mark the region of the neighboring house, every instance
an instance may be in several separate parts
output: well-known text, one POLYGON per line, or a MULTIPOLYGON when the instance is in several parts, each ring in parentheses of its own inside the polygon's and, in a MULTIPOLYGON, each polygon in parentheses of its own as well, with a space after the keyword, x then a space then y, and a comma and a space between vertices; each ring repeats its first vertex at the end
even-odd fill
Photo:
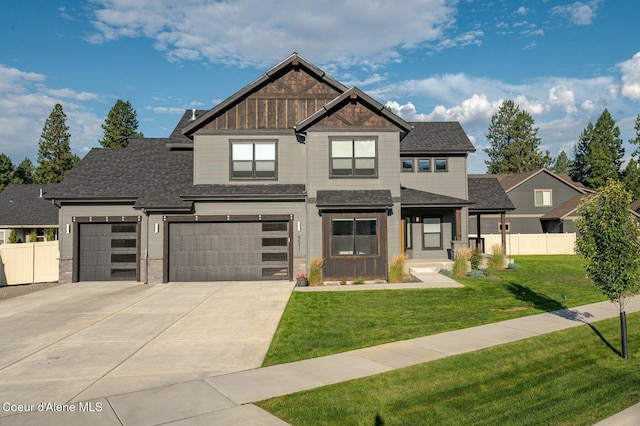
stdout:
POLYGON ((635 201, 630 205, 630 210, 636 213, 636 214, 640 214, 640 199, 639 199, 635 201))
POLYGON ((292 280, 296 274, 306 272, 310 258, 324 258, 324 279, 386 278, 391 257, 405 250, 412 259, 445 259, 454 248, 468 244, 469 191, 467 177, 467 155, 475 149, 458 123, 407 123, 357 88, 347 88, 295 53, 209 111, 187 111, 168 139, 135 139, 124 149, 92 149, 50 196, 60 207, 60 278, 61 282, 120 279, 150 282, 277 279, 292 280))
MULTIPOLYGON (((514 174, 502 174, 470 175, 470 179, 497 179, 504 190, 511 200, 515 209, 508 213, 504 225, 509 233, 531 234, 542 233, 571 233, 576 231, 573 221, 577 218, 576 209, 583 196, 594 193, 579 183, 573 182, 567 175, 555 173, 545 168, 529 172, 514 174)), ((481 217, 481 234, 493 234, 500 233, 503 227, 498 214, 488 214, 481 217)), ((469 219, 470 234, 477 234, 477 221, 469 219)))
POLYGON ((52 228, 58 229, 58 208, 49 200, 43 197, 56 185, 37 185, 21 184, 7 186, 0 194, 0 244, 7 242, 11 231, 15 229, 16 235, 20 242, 29 242, 29 233, 36 232, 38 241, 44 241, 47 229, 52 228))

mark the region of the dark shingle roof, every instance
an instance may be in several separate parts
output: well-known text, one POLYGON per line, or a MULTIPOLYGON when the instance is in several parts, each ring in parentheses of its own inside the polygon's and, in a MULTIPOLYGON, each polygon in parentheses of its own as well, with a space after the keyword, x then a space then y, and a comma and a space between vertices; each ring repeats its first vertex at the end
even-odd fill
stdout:
POLYGON ((40 196, 40 189, 45 194, 57 185, 9 185, 0 194, 0 227, 29 226, 29 225, 40 226, 58 226, 58 209, 51 201, 40 196))
POLYGON ((581 200, 585 197, 592 196, 592 194, 577 194, 572 197, 560 205, 556 207, 542 216, 541 219, 546 220, 561 220, 568 216, 572 213, 575 212, 581 200))
POLYGON ((541 173, 546 173, 551 176, 572 187, 578 191, 583 193, 592 192, 581 184, 573 181, 571 179, 568 175, 555 173, 550 170, 545 168, 542 168, 526 172, 509 174, 477 174, 469 175, 469 177, 478 178, 494 178, 498 180, 505 191, 509 192, 523 183, 541 173))
POLYGON ((201 184, 199 185, 192 185, 183 189, 181 194, 182 198, 189 200, 204 199, 253 199, 257 198, 264 199, 297 199, 304 200, 306 196, 305 184, 255 184, 243 185, 237 184, 233 185, 223 184, 201 184))
POLYGON ((472 204, 470 201, 444 195, 427 192, 409 188, 401 187, 401 202, 403 207, 419 206, 438 207, 451 207, 468 206, 472 204))
POLYGON ((86 156, 56 188, 48 193, 46 197, 61 200, 126 200, 135 201, 136 208, 159 209, 167 208, 178 209, 188 209, 192 204, 179 197, 180 189, 192 184, 193 162, 193 151, 171 150, 166 146, 170 139, 154 139, 149 138, 133 140, 125 149, 104 149, 94 148, 86 156))
POLYGON ((411 122, 413 128, 401 142, 400 147, 400 153, 432 153, 436 154, 441 153, 460 153, 475 152, 475 148, 458 122, 411 122))
POLYGON ((478 178, 468 177, 468 187, 469 199, 476 204, 470 207, 470 211, 480 212, 481 211, 499 211, 514 210, 515 207, 501 185, 498 179, 486 177, 478 178))
MULTIPOLYGON (((193 142, 189 137, 183 135, 182 130, 193 121, 193 110, 186 110, 169 137, 171 139, 175 140, 175 142, 193 142)), ((195 113, 196 119, 204 115, 209 110, 196 110, 195 113)))
POLYGON ((318 208, 337 207, 343 207, 347 206, 355 208, 359 207, 380 208, 393 207, 393 202, 390 190, 318 190, 316 204, 318 208))

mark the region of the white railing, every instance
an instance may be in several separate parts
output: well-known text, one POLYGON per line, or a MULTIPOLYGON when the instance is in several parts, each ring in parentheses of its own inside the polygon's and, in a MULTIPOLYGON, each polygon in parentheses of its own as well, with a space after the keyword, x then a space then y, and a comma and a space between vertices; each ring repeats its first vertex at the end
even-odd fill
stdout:
POLYGON ((59 252, 59 246, 58 241, 52 241, 48 242, 25 243, 13 244, 4 244, 0 245, 0 285, 10 285, 34 283, 49 282, 57 282, 59 278, 59 268, 58 264, 59 252))
MULTIPOLYGON (((551 254, 575 254, 574 249, 576 238, 576 233, 547 233, 545 234, 507 234, 506 243, 507 255, 551 254)), ((491 247, 495 244, 501 244, 501 234, 481 234, 484 239, 485 252, 492 253, 491 247)))

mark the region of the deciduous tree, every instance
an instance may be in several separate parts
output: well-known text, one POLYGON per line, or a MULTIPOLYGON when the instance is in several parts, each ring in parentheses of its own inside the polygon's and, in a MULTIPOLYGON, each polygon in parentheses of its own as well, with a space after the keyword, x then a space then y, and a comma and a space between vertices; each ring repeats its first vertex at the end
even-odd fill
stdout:
POLYGON ((119 98, 109 112, 102 127, 104 131, 104 135, 103 139, 99 141, 102 146, 106 148, 121 148, 126 147, 131 139, 143 137, 142 133, 137 133, 138 124, 136 111, 132 107, 129 101, 123 102, 119 98))
POLYGON ((621 182, 610 179, 599 191, 596 195, 583 198, 577 210, 580 217, 576 222, 576 227, 579 233, 575 246, 576 251, 582 258, 589 277, 593 282, 619 309, 621 326, 622 355, 626 360, 628 353, 625 307, 630 297, 640 292, 640 223, 630 212, 631 194, 626 190, 621 182))
POLYGON ((538 130, 531 115, 517 106, 512 100, 507 100, 502 103, 497 113, 492 116, 486 137, 492 146, 483 150, 489 155, 489 160, 485 161, 489 173, 514 173, 530 171, 549 166, 552 161, 548 151, 542 153, 540 149, 540 139, 537 135, 538 130))
POLYGON ((38 165, 35 172, 35 182, 42 184, 57 183, 63 180, 64 178, 80 159, 77 156, 73 155, 70 148, 70 137, 69 128, 66 124, 66 116, 61 105, 57 103, 46 121, 42 131, 39 143, 38 158, 38 165))

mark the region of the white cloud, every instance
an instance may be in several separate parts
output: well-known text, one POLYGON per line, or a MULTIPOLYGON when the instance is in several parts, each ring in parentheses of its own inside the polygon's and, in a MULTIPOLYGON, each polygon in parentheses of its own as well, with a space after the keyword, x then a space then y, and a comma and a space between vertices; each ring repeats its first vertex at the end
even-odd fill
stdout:
POLYGON ((87 92, 77 92, 71 89, 66 88, 62 89, 50 89, 46 87, 42 89, 43 94, 44 93, 55 98, 64 99, 68 99, 81 101, 85 101, 98 100, 99 98, 98 94, 87 92))
POLYGON ((592 112, 595 110, 596 106, 594 102, 592 100, 588 99, 581 103, 581 108, 586 111, 592 112))
POLYGON ((572 113, 577 112, 577 108, 575 106, 575 96, 573 91, 562 85, 560 86, 555 86, 549 89, 548 103, 552 106, 563 110, 568 114, 572 113))
POLYGON ((563 6, 556 6, 550 9, 550 13, 553 15, 567 16, 571 22, 576 25, 591 25, 595 16, 599 1, 595 0, 587 3, 577 2, 563 6))
POLYGON ((522 6, 520 6, 515 12, 516 14, 521 15, 526 15, 528 13, 528 9, 526 7, 522 6))
POLYGON ((621 94, 633 100, 640 100, 640 52, 638 52, 629 60, 617 64, 622 73, 621 82, 621 94))
MULTIPOLYGON (((357 0, 340 3, 340 14, 323 2, 285 0, 277 2, 246 0, 215 2, 204 0, 191 0, 184 2, 169 0, 95 0, 94 5, 95 19, 93 23, 96 33, 88 36, 87 40, 96 43, 127 37, 144 36, 154 40, 156 48, 165 52, 170 60, 191 60, 203 58, 215 63, 266 66, 296 50, 315 63, 364 64, 370 66, 400 59, 398 51, 413 49, 437 40, 454 21, 456 6, 445 0, 406 0, 401 7, 387 0, 357 0), (406 19, 407 10, 411 11, 411 19, 406 19)), ((474 40, 464 39, 457 43, 472 43, 474 40)))
POLYGON ((187 108, 171 107, 152 107, 148 106, 144 108, 147 110, 150 110, 157 114, 184 114, 184 113, 187 108))

